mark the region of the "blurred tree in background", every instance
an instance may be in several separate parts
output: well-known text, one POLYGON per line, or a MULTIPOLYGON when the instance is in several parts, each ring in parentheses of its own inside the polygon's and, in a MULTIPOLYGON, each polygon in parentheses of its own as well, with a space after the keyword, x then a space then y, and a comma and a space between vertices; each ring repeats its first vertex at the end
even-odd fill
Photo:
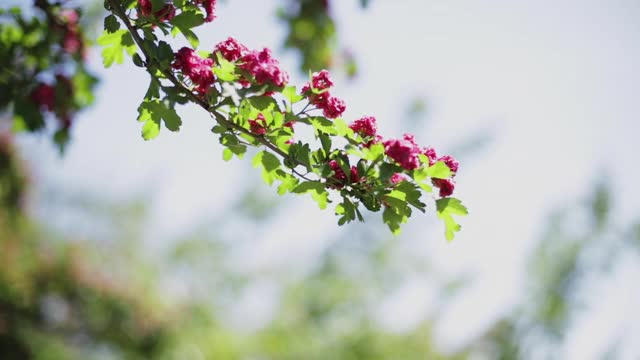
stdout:
MULTIPOLYGON (((145 219, 144 204, 101 204, 98 199, 73 204, 91 213, 91 209, 102 208, 93 216, 105 218, 113 225, 113 241, 97 242, 67 238, 33 219, 23 204, 29 190, 29 177, 9 135, 0 136, 0 359, 449 359, 481 358, 496 359, 523 359, 556 358, 568 334, 594 295, 586 295, 609 275, 623 257, 636 262, 640 245, 640 219, 634 224, 617 224, 612 216, 612 192, 604 185, 597 186, 587 202, 570 206, 553 214, 531 257, 526 294, 519 305, 463 349, 443 354, 435 345, 433 330, 437 320, 427 317, 405 332, 391 332, 374 319, 382 298, 393 292, 409 271, 443 284, 437 291, 442 297, 449 296, 447 282, 436 278, 425 264, 409 262, 397 252, 397 244, 382 236, 376 227, 358 228, 344 238, 336 240, 305 273, 290 276, 258 274, 236 270, 233 263, 234 239, 211 230, 238 218, 267 222, 277 203, 257 191, 248 191, 226 216, 180 240, 159 259, 146 258, 137 238, 145 219), (278 300, 271 317, 252 330, 236 329, 227 318, 237 300, 265 277, 277 284, 278 300), (178 296, 175 288, 163 286, 165 279, 179 277, 186 295, 178 296)), ((335 63, 336 34, 327 1, 291 1, 278 13, 290 29, 284 44, 302 53, 301 69, 320 68, 335 63)), ((79 47, 52 45, 66 39, 71 28, 46 35, 47 43, 22 48, 15 42, 31 35, 17 32, 4 22, 0 36, 5 54, 23 53, 45 59, 23 63, 36 73, 52 70, 48 61, 80 61, 79 47)), ((78 95, 69 99, 56 99, 50 110, 57 119, 52 133, 57 143, 64 145, 69 125, 64 117, 90 104, 96 79, 80 66, 72 78, 78 95)), ((14 121, 33 109, 22 104, 38 85, 17 73, 8 71, 6 56, 0 76, 0 108, 7 111, 10 101, 14 121)), ((26 128, 41 129, 43 122, 17 122, 26 128)), ((615 349, 629 339, 611 343, 611 358, 616 358, 615 349)), ((56 86, 65 86, 61 77, 48 79, 56 86)))

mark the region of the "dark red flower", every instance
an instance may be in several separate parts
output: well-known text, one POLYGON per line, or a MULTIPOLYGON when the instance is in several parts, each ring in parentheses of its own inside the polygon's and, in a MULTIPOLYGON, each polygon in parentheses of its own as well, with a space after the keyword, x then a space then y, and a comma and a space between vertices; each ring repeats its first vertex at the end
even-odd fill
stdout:
POLYGON ((440 197, 447 197, 452 195, 454 191, 455 187, 455 183, 452 180, 448 179, 440 179, 434 178, 433 177, 432 182, 435 186, 439 188, 439 193, 440 197))
POLYGON ((335 97, 331 97, 323 104, 318 105, 323 109, 323 115, 329 119, 333 119, 338 117, 342 115, 342 113, 346 110, 346 106, 343 100, 335 97))
POLYGON ((53 111, 55 107, 55 88, 52 86, 44 83, 40 83, 33 91, 31 94, 31 99, 40 107, 45 109, 49 111, 53 111))
POLYGON ((206 22, 210 22, 214 20, 216 17, 215 12, 216 0, 196 0, 196 4, 202 5, 207 15, 205 19, 206 22))
POLYGON ((257 135, 265 135, 266 133, 266 120, 261 112, 260 112, 256 118, 257 119, 249 119, 249 123, 251 132, 257 135))

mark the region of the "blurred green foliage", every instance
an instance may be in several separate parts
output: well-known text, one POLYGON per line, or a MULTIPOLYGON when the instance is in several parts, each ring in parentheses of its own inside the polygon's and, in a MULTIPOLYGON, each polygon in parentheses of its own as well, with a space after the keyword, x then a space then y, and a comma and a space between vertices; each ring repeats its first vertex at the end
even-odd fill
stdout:
POLYGON ((84 24, 80 23, 80 10, 65 7, 60 3, 52 3, 42 0, 36 0, 32 9, 23 9, 19 7, 0 8, 0 62, 3 66, 0 70, 0 115, 6 112, 12 113, 12 130, 17 131, 40 132, 51 130, 53 140, 62 152, 69 139, 69 131, 72 126, 74 114, 92 104, 94 100, 93 90, 98 79, 90 73, 85 64, 85 52, 87 41, 84 34, 84 24), (46 121, 54 117, 56 121, 46 121))
MULTIPOLYGON (((593 291, 612 279, 615 267, 629 256, 637 260, 640 255, 638 244, 639 235, 633 231, 636 226, 616 223, 614 215, 614 204, 610 187, 604 183, 599 183, 585 201, 556 211, 550 217, 541 239, 531 254, 527 281, 522 290, 527 294, 522 302, 512 312, 496 323, 473 348, 489 347, 492 359, 509 360, 514 359, 556 358, 561 354, 575 324, 590 314, 589 308, 604 299, 593 291)), ((626 341, 624 332, 620 332, 609 345, 613 352, 626 341)))
MULTIPOLYGON (((299 69, 302 73, 315 72, 324 69, 341 68, 349 78, 354 77, 358 71, 357 63, 353 53, 346 49, 340 50, 338 34, 330 0, 285 0, 286 4, 277 10, 277 16, 286 24, 287 32, 284 42, 285 49, 292 49, 299 53, 301 60, 299 69)), ((360 1, 362 8, 366 8, 370 1, 360 1)))

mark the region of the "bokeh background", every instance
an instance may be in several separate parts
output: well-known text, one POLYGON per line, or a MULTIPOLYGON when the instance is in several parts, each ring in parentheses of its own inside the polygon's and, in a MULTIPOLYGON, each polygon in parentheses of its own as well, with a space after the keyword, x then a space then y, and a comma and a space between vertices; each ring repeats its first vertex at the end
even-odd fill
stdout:
MULTIPOLYGON (((150 143, 141 139, 136 110, 148 85, 147 75, 130 62, 104 70, 98 48, 89 52, 89 65, 101 79, 94 106, 79 114, 70 145, 62 157, 46 136, 22 135, 2 141, 3 214, 0 233, 0 351, 14 358, 326 359, 640 359, 640 190, 638 133, 640 4, 635 0, 447 1, 328 1, 332 21, 310 32, 327 37, 330 48, 317 53, 282 46, 287 38, 309 28, 282 19, 300 5, 298 1, 219 1, 217 20, 198 29, 202 50, 232 36, 251 47, 271 47, 298 85, 306 80, 305 66, 330 62, 337 94, 347 102, 346 120, 376 115, 382 135, 396 137, 411 131, 419 141, 456 156, 461 163, 456 192, 471 210, 454 242, 445 242, 442 225, 433 214, 414 216, 398 238, 391 236, 378 217, 339 228, 331 211, 321 211, 307 197, 279 196, 260 181, 258 172, 246 161, 224 162, 208 115, 194 107, 179 107, 184 124, 179 134, 164 132, 150 143), (24 194, 25 203, 18 204, 11 192, 24 194)), ((101 29, 99 3, 84 3, 96 17, 95 34, 101 29)))

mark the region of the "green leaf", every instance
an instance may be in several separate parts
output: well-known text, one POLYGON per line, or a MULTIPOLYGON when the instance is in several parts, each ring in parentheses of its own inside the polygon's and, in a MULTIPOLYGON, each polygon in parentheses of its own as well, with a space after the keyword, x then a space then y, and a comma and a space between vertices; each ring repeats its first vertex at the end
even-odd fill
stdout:
POLYGON ((418 189, 417 186, 407 181, 403 181, 396 185, 393 191, 386 196, 388 196, 396 198, 405 201, 416 208, 425 213, 425 204, 420 201, 421 193, 418 189))
POLYGON ((440 161, 438 161, 427 169, 427 176, 434 178, 443 179, 449 178, 452 174, 450 169, 449 168, 444 162, 440 161))
POLYGON ((157 47, 154 47, 154 53, 156 58, 161 65, 168 66, 174 59, 174 53, 172 47, 168 43, 164 41, 160 41, 157 47))
MULTIPOLYGON (((268 96, 257 96, 246 99, 250 105, 256 109, 262 112, 266 112, 273 111, 278 108, 277 102, 272 97, 268 96)), ((264 114, 265 118, 267 114, 264 114)))
POLYGON ((149 100, 158 99, 160 96, 160 85, 161 85, 158 79, 153 76, 151 76, 151 80, 147 91, 145 95, 145 100, 149 100))
POLYGON ((330 136, 324 133, 321 132, 317 134, 321 142, 323 151, 324 151, 325 155, 328 155, 331 151, 332 142, 330 136))
POLYGON ((144 63, 142 59, 138 53, 134 54, 132 59, 135 66, 136 65, 138 67, 144 67, 144 63))
POLYGON ((299 182, 297 178, 291 175, 287 174, 288 175, 282 178, 282 182, 278 187, 277 191, 278 195, 283 195, 287 192, 292 192, 298 184, 299 182))
POLYGON ((379 144, 374 144, 372 145, 368 148, 363 148, 362 151, 363 158, 366 160, 373 161, 377 161, 381 159, 384 155, 385 151, 383 145, 378 143, 379 144))
POLYGON ((177 114, 174 109, 167 107, 164 103, 157 100, 144 100, 138 109, 139 114, 138 121, 144 122, 142 133, 142 135, 145 140, 149 140, 154 138, 159 134, 161 122, 163 121, 166 128, 172 131, 178 131, 182 123, 181 119, 177 114))
POLYGON ((340 118, 338 118, 333 120, 333 125, 335 129, 336 135, 341 136, 348 137, 346 138, 354 139, 355 135, 352 129, 348 126, 346 122, 340 118))
POLYGON ((53 139, 54 143, 58 146, 58 149, 61 154, 63 154, 70 139, 70 135, 68 129, 63 128, 58 130, 54 133, 53 139))
POLYGON ((445 236, 448 241, 453 240, 455 232, 460 231, 461 227, 454 219, 452 215, 464 216, 468 214, 467 208, 463 205, 459 199, 453 198, 443 198, 437 200, 436 203, 438 217, 444 221, 445 225, 445 236))
POLYGON ((117 19, 115 15, 112 14, 104 18, 104 30, 109 33, 114 33, 120 28, 120 24, 117 19))
POLYGON ((172 29, 172 33, 175 37, 175 30, 178 29, 185 37, 189 42, 195 50, 199 44, 199 40, 197 36, 191 29, 200 25, 204 23, 204 17, 202 13, 191 10, 181 12, 170 21, 175 27, 172 29))
POLYGON ((170 21, 174 26, 178 27, 181 31, 188 30, 201 25, 204 23, 204 17, 202 13, 191 10, 184 11, 176 16, 170 21))
POLYGON ((397 165, 388 163, 384 163, 380 165, 380 180, 384 183, 388 182, 392 176, 396 173, 400 173, 404 171, 405 170, 401 167, 397 165))
POLYGON ((328 193, 326 189, 325 184, 315 181, 308 181, 300 184, 295 187, 292 192, 298 194, 311 193, 312 198, 316 201, 320 209, 325 209, 329 201, 328 198, 328 193))
POLYGON ((12 130, 15 132, 26 130, 33 131, 39 130, 45 126, 44 118, 38 107, 32 102, 25 99, 16 99, 14 102, 14 110, 13 108, 14 117, 12 126, 12 130))
POLYGON ((216 53, 217 62, 218 66, 213 68, 214 73, 219 80, 230 82, 235 81, 239 76, 235 73, 236 69, 235 65, 227 60, 223 57, 222 57, 220 53, 216 53))
POLYGON ((262 175, 264 180, 268 185, 272 185, 275 180, 281 178, 277 170, 280 170, 281 165, 279 160, 276 156, 269 152, 265 151, 259 151, 253 159, 253 167, 262 167, 263 169, 262 175))
MULTIPOLYGON (((303 144, 300 140, 296 143, 291 145, 289 149, 289 156, 294 159, 299 163, 302 163, 308 170, 311 168, 310 149, 309 144, 303 144)), ((297 165, 294 161, 293 168, 297 165)))
POLYGON ((145 122, 142 129, 142 137, 146 140, 150 140, 158 136, 160 131, 160 122, 154 119, 149 119, 145 121, 145 122))
POLYGON ((225 148, 223 151, 223 159, 224 161, 228 161, 232 159, 233 155, 233 153, 229 148, 225 148))
POLYGON ((401 231, 401 224, 406 222, 406 217, 398 212, 397 209, 390 207, 385 207, 383 214, 383 221, 389 228, 391 232, 395 235, 399 235, 401 231))
POLYGON ((332 135, 337 135, 337 132, 333 122, 330 120, 324 117, 314 117, 309 119, 311 125, 315 128, 317 132, 320 132, 332 135))
POLYGON ((335 211, 336 215, 342 215, 338 221, 338 225, 341 226, 352 221, 356 219, 357 205, 352 202, 348 197, 344 197, 342 203, 337 206, 335 211))
POLYGON ((111 33, 105 30, 101 36, 97 39, 97 43, 103 47, 102 54, 104 66, 108 68, 115 62, 119 64, 123 63, 124 59, 123 51, 126 51, 130 56, 136 52, 136 46, 130 34, 125 28, 111 33))
POLYGON ((304 96, 297 94, 296 86, 290 85, 290 86, 286 86, 282 92, 283 96, 288 100, 290 104, 294 104, 302 100, 304 96))
POLYGON ((220 125, 216 125, 210 130, 214 133, 217 134, 222 134, 226 132, 229 129, 220 125))
POLYGON ((151 0, 152 7, 152 11, 154 12, 158 11, 163 8, 166 4, 165 0, 151 0))

